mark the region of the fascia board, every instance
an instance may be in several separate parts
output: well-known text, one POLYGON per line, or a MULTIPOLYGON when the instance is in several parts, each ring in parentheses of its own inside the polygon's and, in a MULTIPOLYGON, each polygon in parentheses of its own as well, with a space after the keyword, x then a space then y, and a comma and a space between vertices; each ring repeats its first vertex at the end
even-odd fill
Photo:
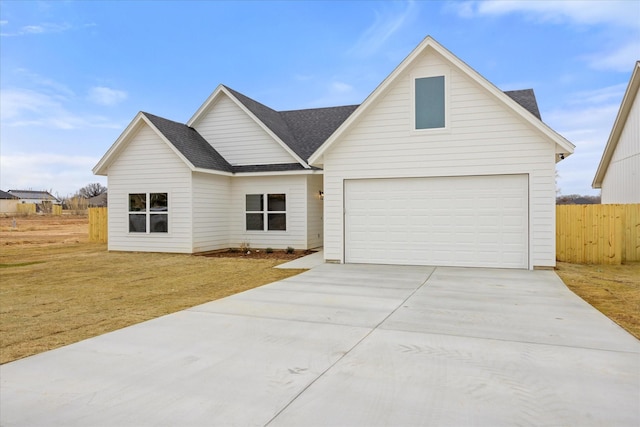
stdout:
POLYGON ((194 127, 194 125, 209 108, 210 106, 218 96, 220 92, 224 89, 222 85, 218 85, 217 87, 193 115, 187 122, 186 125, 190 127, 194 127))
POLYGON ((356 110, 309 158, 309 164, 316 164, 330 146, 361 116, 366 112, 370 105, 374 103, 398 77, 402 73, 407 69, 422 52, 429 47, 442 56, 461 71, 471 78, 509 107, 521 117, 554 142, 568 155, 573 153, 575 146, 544 123, 538 119, 482 76, 476 71, 441 45, 430 36, 427 36, 364 101, 356 110))
POLYGON ((100 175, 107 176, 107 171, 105 170, 112 161, 114 157, 118 154, 127 142, 129 137, 139 126, 143 116, 143 112, 138 112, 134 118, 98 162, 91 171, 96 175, 100 175))
POLYGON ((596 189, 601 187, 605 175, 618 143, 621 134, 629 114, 640 88, 640 60, 636 63, 626 91, 624 95, 610 135, 606 144, 603 154, 592 183, 592 188, 596 189))

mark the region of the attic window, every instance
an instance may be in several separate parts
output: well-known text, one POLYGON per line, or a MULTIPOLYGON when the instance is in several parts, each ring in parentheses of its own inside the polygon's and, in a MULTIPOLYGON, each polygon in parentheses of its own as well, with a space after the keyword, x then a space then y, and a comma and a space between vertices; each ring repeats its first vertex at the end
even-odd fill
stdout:
POLYGON ((445 127, 445 80, 444 76, 436 76, 434 77, 419 78, 415 79, 415 129, 433 129, 445 127))

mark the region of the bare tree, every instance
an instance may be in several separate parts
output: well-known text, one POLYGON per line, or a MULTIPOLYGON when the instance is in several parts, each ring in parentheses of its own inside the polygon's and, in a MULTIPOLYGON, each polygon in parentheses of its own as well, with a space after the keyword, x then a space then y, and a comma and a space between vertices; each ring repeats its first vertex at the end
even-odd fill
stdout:
POLYGON ((93 197, 97 196, 106 192, 108 189, 99 183, 91 183, 80 189, 77 194, 87 199, 93 197))

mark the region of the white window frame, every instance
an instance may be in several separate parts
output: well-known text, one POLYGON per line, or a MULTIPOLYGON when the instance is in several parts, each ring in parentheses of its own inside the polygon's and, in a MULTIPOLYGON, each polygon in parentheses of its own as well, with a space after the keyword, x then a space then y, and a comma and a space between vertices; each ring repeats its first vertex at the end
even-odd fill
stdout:
POLYGON ((155 191, 151 192, 133 192, 127 193, 127 215, 128 233, 132 235, 165 235, 169 234, 169 225, 170 199, 169 192, 162 192, 155 191), (151 194, 166 194, 167 203, 167 211, 160 211, 156 212, 151 210, 151 194), (151 228, 151 215, 164 215, 166 218, 166 231, 153 231, 151 228), (145 231, 132 231, 130 224, 130 215, 145 215, 145 231), (138 211, 132 211, 130 202, 132 194, 133 196, 138 194, 145 195, 145 209, 138 211))
POLYGON ((411 107, 411 119, 410 121, 411 131, 418 134, 421 133, 435 133, 450 132, 450 73, 446 70, 442 70, 439 72, 435 72, 428 74, 420 74, 412 75, 410 79, 411 107), (417 128, 416 117, 416 80, 430 77, 444 77, 444 127, 419 129, 417 128))
POLYGON ((245 232, 249 233, 254 232, 282 233, 287 232, 288 228, 287 200, 288 198, 285 192, 273 192, 271 193, 245 193, 245 232), (268 214, 285 214, 285 230, 269 230, 268 214), (283 195, 285 198, 285 211, 270 211, 268 205, 269 195, 283 195), (263 227, 261 230, 257 229, 247 229, 247 221, 246 223, 247 214, 263 214, 263 227), (263 208, 261 211, 251 211, 247 210, 247 205, 246 200, 247 196, 262 196, 263 208))

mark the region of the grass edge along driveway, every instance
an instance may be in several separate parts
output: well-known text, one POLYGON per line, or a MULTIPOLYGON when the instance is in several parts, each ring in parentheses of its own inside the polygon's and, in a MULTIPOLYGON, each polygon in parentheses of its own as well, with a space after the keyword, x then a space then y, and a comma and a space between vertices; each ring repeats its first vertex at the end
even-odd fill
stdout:
POLYGON ((39 247, 17 246, 3 246, 0 253, 0 364, 66 345, 121 328, 260 286, 298 274, 305 270, 280 270, 272 267, 283 262, 279 260, 259 260, 231 258, 212 258, 179 254, 107 252, 105 244, 82 243, 39 247))

